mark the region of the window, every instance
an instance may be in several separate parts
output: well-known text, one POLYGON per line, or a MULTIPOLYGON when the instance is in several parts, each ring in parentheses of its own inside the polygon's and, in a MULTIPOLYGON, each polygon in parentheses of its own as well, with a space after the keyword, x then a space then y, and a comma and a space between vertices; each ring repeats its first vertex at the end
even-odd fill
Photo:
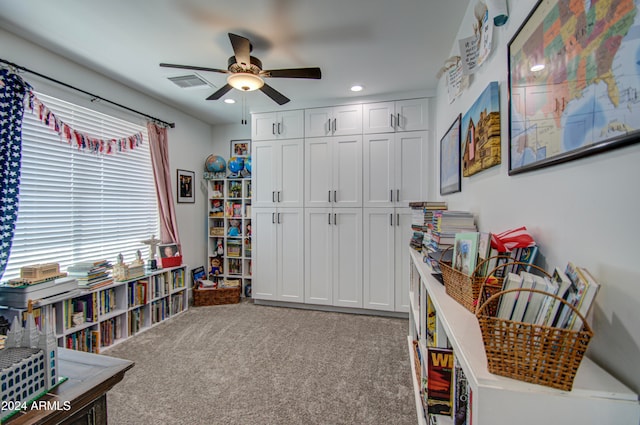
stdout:
POLYGON ((42 123, 27 109, 24 114, 22 137, 22 160, 19 211, 10 257, 3 280, 19 277, 20 267, 39 263, 58 262, 62 271, 74 263, 102 259, 115 263, 118 253, 122 253, 126 262, 133 260, 137 249, 143 251, 143 259, 148 257, 148 246, 139 242, 159 233, 158 209, 146 127, 124 121, 38 93, 39 98, 61 119, 77 130, 105 139, 125 137, 139 132, 143 134, 143 144, 134 149, 109 155, 81 151, 61 140, 57 134, 42 123))

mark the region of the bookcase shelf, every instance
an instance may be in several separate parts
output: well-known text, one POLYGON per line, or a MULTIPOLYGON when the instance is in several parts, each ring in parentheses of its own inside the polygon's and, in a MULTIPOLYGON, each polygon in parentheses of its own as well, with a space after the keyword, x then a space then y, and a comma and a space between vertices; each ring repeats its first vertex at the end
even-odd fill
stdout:
MULTIPOLYGON (((72 293, 67 298, 55 297, 55 301, 47 302, 46 298, 35 303, 34 312, 38 310, 38 316, 51 317, 55 322, 55 330, 58 346, 73 349, 98 353, 186 310, 188 305, 187 300, 187 290, 185 283, 186 265, 157 270, 129 281, 115 282, 107 286, 94 289, 83 289, 72 293), (78 314, 77 323, 73 322, 73 314, 78 314), (82 312, 83 322, 79 323, 82 312)), ((24 309, 10 309, 20 313, 24 309)))
POLYGON ((251 197, 252 191, 251 178, 233 177, 208 180, 208 200, 209 206, 208 233, 207 272, 208 279, 217 282, 220 287, 225 281, 236 280, 240 281, 243 295, 250 293, 252 261, 251 228, 251 197))
MULTIPOLYGON (((640 405, 636 394, 588 358, 584 358, 576 374, 572 391, 565 391, 491 374, 487 368, 487 361, 480 329, 475 315, 446 294, 445 287, 431 275, 431 269, 422 260, 421 254, 409 247, 410 251, 412 279, 410 297, 411 301, 408 342, 411 362, 414 363, 413 340, 419 341, 420 356, 425 360, 427 353, 426 317, 427 313, 427 295, 431 301, 436 314, 435 330, 438 347, 450 346, 465 375, 472 393, 471 404, 472 423, 476 425, 490 424, 495 425, 512 424, 515 417, 520 424, 611 423, 640 424, 640 405)), ((421 383, 413 374, 413 381, 417 399, 418 418, 420 423, 428 423, 420 398, 421 383)), ((437 415, 437 424, 449 423, 450 417, 437 415)), ((423 363, 422 376, 427 373, 423 363)))

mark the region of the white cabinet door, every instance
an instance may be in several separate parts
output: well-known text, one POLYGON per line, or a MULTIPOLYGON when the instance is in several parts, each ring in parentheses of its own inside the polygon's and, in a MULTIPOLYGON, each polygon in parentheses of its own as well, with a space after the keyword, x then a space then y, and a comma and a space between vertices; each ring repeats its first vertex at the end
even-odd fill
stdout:
POLYGON ((410 304, 409 295, 410 252, 408 248, 412 233, 411 225, 412 221, 412 212, 410 208, 397 208, 395 211, 395 262, 394 266, 395 270, 395 312, 408 312, 410 304))
POLYGON ((332 208, 306 208, 304 224, 305 228, 305 260, 304 264, 305 276, 305 303, 327 305, 333 305, 333 287, 332 283, 333 277, 333 239, 332 208))
POLYGON ((359 308, 363 307, 363 260, 362 255, 363 251, 362 238, 362 218, 363 214, 361 208, 335 208, 333 212, 333 254, 332 268, 333 278, 333 305, 338 306, 359 308))
POLYGON ((362 133, 362 105, 359 104, 355 105, 347 105, 335 107, 333 109, 332 116, 333 114, 332 132, 333 136, 351 135, 357 135, 362 133))
POLYGON ((427 131, 418 131, 416 132, 405 132, 395 134, 395 139, 394 143, 395 149, 395 177, 394 182, 395 186, 394 201, 394 206, 399 207, 408 207, 410 201, 420 201, 426 199, 427 177, 426 161, 427 139, 427 131))
POLYGON ((394 132, 395 130, 393 121, 395 112, 394 102, 383 102, 367 104, 363 104, 363 133, 366 134, 385 133, 394 132))
POLYGON ((362 136, 343 136, 332 138, 332 163, 331 170, 332 184, 330 190, 332 190, 332 205, 335 207, 358 207, 362 206, 362 136))
POLYGON ((279 152, 277 142, 266 141, 252 142, 252 204, 253 208, 270 207, 276 206, 276 193, 278 181, 279 152))
POLYGON ((395 102, 395 121, 396 131, 409 131, 426 130, 429 128, 428 123, 428 99, 424 98, 414 99, 398 101, 395 102))
POLYGON ((305 130, 304 137, 322 137, 332 135, 333 121, 332 108, 328 107, 326 108, 318 108, 306 109, 305 112, 304 126, 305 130))
POLYGON ((286 111, 278 112, 276 127, 277 134, 277 138, 282 139, 295 139, 304 137, 304 115, 303 110, 292 110, 286 111))
POLYGON ((373 135, 365 135, 363 139, 363 207, 386 207, 393 206, 395 197, 395 159, 394 134, 377 134, 373 135))
POLYGON ((332 174, 331 167, 333 159, 332 157, 331 138, 327 137, 321 138, 310 138, 305 140, 305 147, 304 151, 305 159, 305 207, 327 207, 331 206, 332 199, 333 194, 332 189, 332 174))
POLYGON ((281 301, 304 303, 304 230, 303 221, 304 217, 302 208, 278 208, 276 212, 277 238, 277 267, 278 271, 277 288, 277 299, 281 301))
POLYGON ((394 269, 395 255, 394 251, 395 239, 395 225, 394 208, 364 208, 363 248, 364 264, 363 307, 369 309, 395 311, 395 287, 394 282, 395 276, 394 269))
POLYGON ((275 208, 252 208, 252 241, 253 245, 252 272, 252 297, 256 299, 269 300, 277 300, 277 282, 278 278, 277 267, 278 262, 277 247, 277 235, 276 212, 275 208))
POLYGON ((252 114, 252 127, 251 129, 252 141, 267 140, 271 140, 276 139, 276 132, 277 112, 270 112, 268 113, 264 113, 252 114))
POLYGON ((304 164, 303 143, 303 139, 289 139, 277 142, 278 154, 276 158, 278 178, 276 199, 278 208, 283 207, 302 207, 304 202, 303 196, 304 190, 304 175, 303 168, 304 164))

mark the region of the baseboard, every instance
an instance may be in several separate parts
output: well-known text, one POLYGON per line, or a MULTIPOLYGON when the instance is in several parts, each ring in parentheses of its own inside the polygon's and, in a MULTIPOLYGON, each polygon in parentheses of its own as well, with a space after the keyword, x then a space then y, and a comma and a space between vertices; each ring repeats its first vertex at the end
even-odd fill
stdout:
POLYGON ((282 307, 312 310, 343 313, 352 314, 369 315, 407 319, 409 318, 409 314, 401 312, 394 312, 378 310, 331 306, 311 304, 292 303, 288 302, 265 300, 253 299, 253 303, 256 305, 260 305, 276 307, 282 307))

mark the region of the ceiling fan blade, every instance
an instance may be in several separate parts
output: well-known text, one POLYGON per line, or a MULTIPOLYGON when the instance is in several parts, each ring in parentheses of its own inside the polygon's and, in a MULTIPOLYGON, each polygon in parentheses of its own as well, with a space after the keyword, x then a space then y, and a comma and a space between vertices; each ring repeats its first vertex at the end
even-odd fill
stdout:
POLYGON ((164 67, 173 68, 193 70, 214 72, 223 73, 227 74, 230 71, 218 69, 205 67, 186 65, 173 64, 163 63, 159 63, 160 67, 164 67))
POLYGON ((232 33, 228 33, 229 38, 231 42, 236 60, 236 63, 244 68, 248 68, 251 64, 250 59, 251 44, 250 41, 246 38, 232 33))
POLYGON ((259 89, 273 100, 280 105, 282 105, 287 103, 291 100, 270 86, 266 84, 265 84, 259 89))
POLYGON ((261 72, 261 76, 276 78, 293 78, 316 79, 321 79, 321 69, 317 67, 311 68, 301 68, 289 69, 267 70, 261 72))
POLYGON ((232 89, 232 86, 228 84, 224 84, 226 85, 222 87, 214 93, 207 98, 206 100, 216 100, 220 98, 232 89))

